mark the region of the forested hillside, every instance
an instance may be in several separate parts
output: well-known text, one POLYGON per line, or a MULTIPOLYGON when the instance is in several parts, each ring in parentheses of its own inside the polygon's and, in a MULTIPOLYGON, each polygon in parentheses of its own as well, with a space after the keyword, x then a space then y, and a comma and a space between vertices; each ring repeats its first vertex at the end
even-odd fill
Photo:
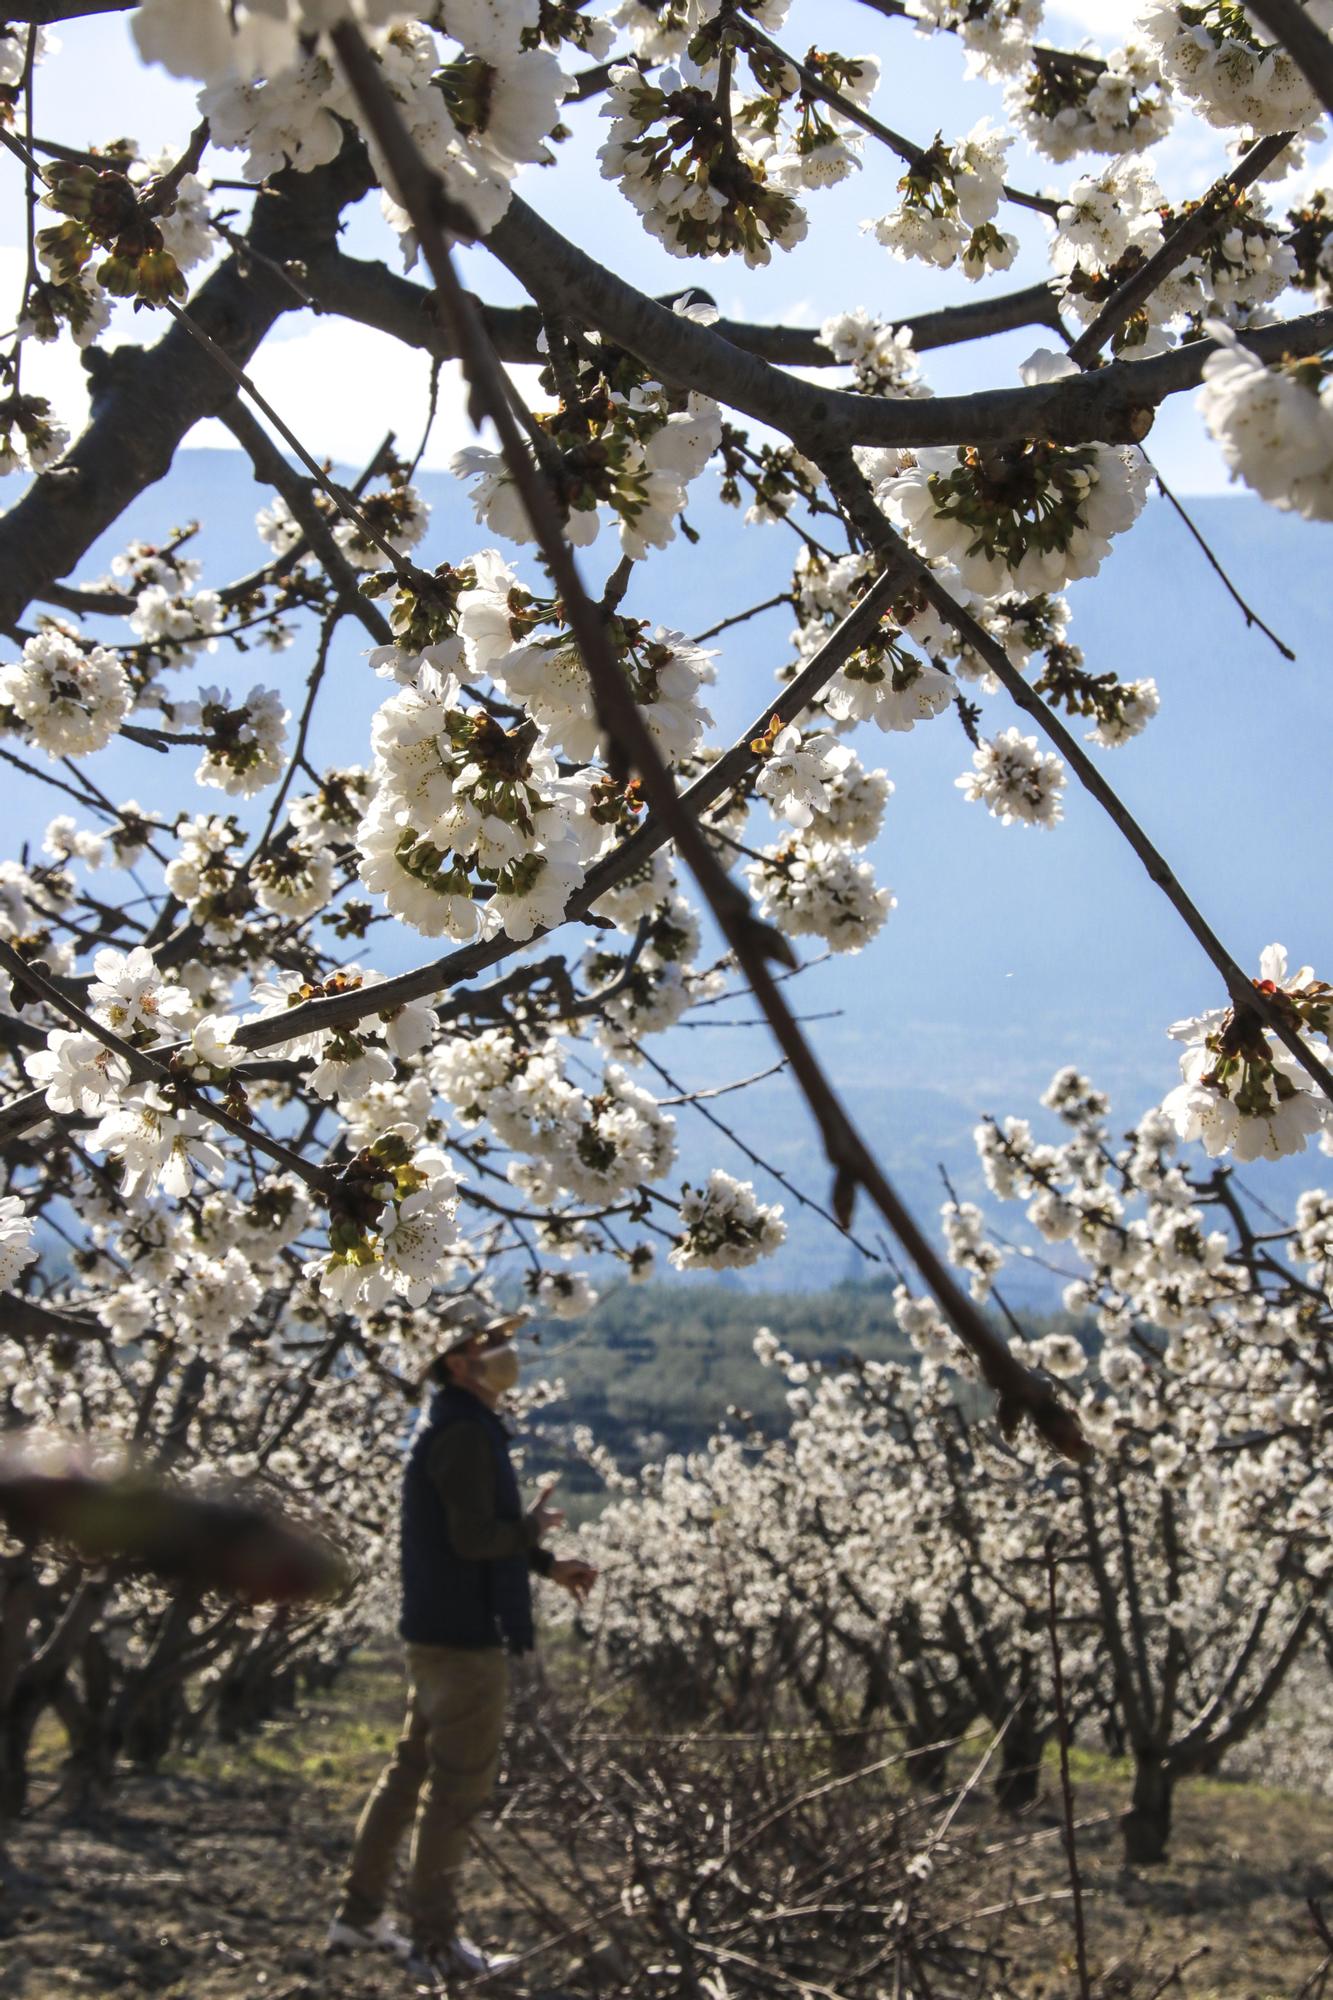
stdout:
MULTIPOLYGON (((891 1280, 844 1284, 820 1293, 752 1292, 724 1284, 621 1284, 579 1322, 538 1321, 539 1357, 532 1370, 564 1385, 564 1393, 541 1416, 542 1441, 533 1452, 534 1464, 559 1468, 571 1513, 598 1490, 569 1444, 574 1427, 583 1426, 627 1471, 669 1452, 698 1450, 728 1410, 743 1412, 767 1433, 783 1428, 789 1416, 786 1381, 756 1360, 755 1332, 765 1326, 786 1349, 802 1360, 836 1364, 848 1357, 914 1364, 914 1349, 894 1321, 891 1280)), ((1033 1334, 1074 1326, 1068 1314, 1024 1317, 1033 1334)))

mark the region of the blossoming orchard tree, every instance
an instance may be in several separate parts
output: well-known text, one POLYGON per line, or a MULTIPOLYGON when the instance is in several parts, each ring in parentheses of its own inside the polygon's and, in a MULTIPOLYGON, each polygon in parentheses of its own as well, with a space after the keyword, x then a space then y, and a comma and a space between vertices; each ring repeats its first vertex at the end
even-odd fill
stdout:
MULTIPOLYGON (((749 1712, 788 1688, 861 1760, 868 1728, 888 1718, 914 1754, 909 1767, 934 1786, 950 1743, 980 1717, 1000 1733, 996 1795, 1010 1809, 1032 1802, 1043 1747, 1059 1721, 1049 1639, 1057 1619, 1067 1714, 1135 1764, 1122 1832, 1129 1862, 1160 1861, 1168 1845, 1177 1779, 1210 1770, 1262 1723, 1301 1654, 1319 1634, 1330 1563, 1328 1197, 1310 1192, 1285 1240, 1258 1233, 1224 1171, 1190 1167, 1169 1117, 1154 1109, 1115 1150, 1105 1098, 1074 1070, 1063 1070, 1045 1099, 1069 1128, 1063 1145, 1037 1145, 1025 1120, 982 1124, 975 1135, 989 1187, 1004 1202, 1024 1200, 1034 1229, 1082 1263, 1070 1300, 1095 1318, 1096 1344, 1060 1332, 1014 1343, 1023 1358, 1069 1385, 1098 1456, 1095 1471, 1064 1466, 1026 1434, 1004 1447, 991 1425, 966 1419, 956 1390, 971 1361, 933 1302, 898 1287, 895 1316, 920 1357, 916 1369, 869 1361, 843 1372, 798 1361, 762 1328, 755 1341, 761 1361, 784 1372, 794 1421, 782 1438, 724 1428, 704 1452, 607 1480, 616 1496, 594 1530, 607 1596, 588 1621, 638 1677, 749 1712)), ((973 1205, 951 1203, 943 1213, 951 1257, 978 1297, 994 1296, 1005 1258, 973 1205)))
MULTIPOLYGON (((1305 163, 1333 89, 1325 0, 1158 5, 1109 53, 1048 45, 1037 0, 866 0, 1003 85, 1011 129, 917 131, 866 55, 825 48, 811 0, 432 0, 144 0, 129 20, 142 60, 198 85, 198 122, 183 148, 148 130, 93 152, 43 119, 42 79, 119 0, 10 0, 0 41, 1 142, 28 203, 27 266, 3 355, 0 448, 17 496, 0 523, 0 758, 50 786, 50 818, 16 832, 0 895, 3 1050, 0 1387, 30 1475, 85 1438, 80 1475, 113 1472, 126 1452, 187 1477, 243 1476, 297 1512, 331 1519, 363 1576, 382 1571, 398 1431, 444 1297, 519 1267, 539 1308, 576 1314, 596 1265, 749 1266, 783 1241, 781 1212, 724 1171, 682 1187, 650 1039, 726 988, 751 990, 827 1154, 832 1227, 873 1209, 915 1271, 911 1326, 956 1351, 999 1403, 1000 1436, 947 1458, 978 1544, 960 1563, 977 1596, 947 1630, 925 1541, 893 1553, 894 1657, 943 1645, 974 1679, 995 1644, 1033 1755, 1049 1722, 1033 1645, 1041 1607, 1004 1596, 991 1479, 1034 1571, 1040 1510, 1107 1544, 1086 1586, 1104 1621, 1124 1737, 1152 1768, 1193 1769, 1314 1616, 1323 1546, 1300 1514, 1327 1447, 1328 1385, 1306 1350, 1326 1324, 1327 1258, 1283 1292, 1246 1279, 1252 1243, 1201 1235, 1190 1184, 1154 1163, 1171 1137, 1242 1158, 1299 1151, 1331 1128, 1330 989, 1271 954, 1252 980, 1112 789, 1115 751, 1153 722, 1158 688, 1085 662, 1061 588, 1093 573, 1144 507, 1156 410, 1192 392, 1231 467, 1273 506, 1333 518, 1332 209, 1305 163), (849 954, 871 946, 894 904, 865 859, 891 790, 879 746, 962 724, 965 800, 1032 839, 1077 784, 1106 811, 1212 963, 1227 1007, 1185 1027, 1184 1079, 1141 1148, 1150 1220, 1122 1225, 1099 1179, 1105 1138, 1080 1125, 1073 1164, 1010 1134, 989 1156, 1055 1237, 1081 1232, 1104 1338, 1105 1397, 1068 1388, 1086 1359, 1006 1337, 982 1308, 990 1255, 974 1215, 949 1217, 964 1289, 865 1144, 788 1005, 801 938, 849 954), (387 369, 403 346, 461 366, 480 441, 456 458, 479 524, 467 546, 441 546, 406 460, 384 453, 349 485, 253 386, 250 362, 287 313, 311 307, 379 331, 387 369), (743 533, 791 533, 793 629, 735 742, 719 741, 705 703, 718 658, 671 607, 628 615, 713 471, 743 533), (872 318, 849 286, 818 331, 719 316, 689 281, 768 265, 818 225, 822 189, 855 175, 863 186, 867 255, 938 266, 954 295, 916 321, 872 318), (103 575, 87 559, 206 416, 225 423, 264 487, 261 566, 205 587, 190 535, 125 542, 103 575), (624 193, 624 222, 684 261, 677 295, 653 299, 524 203, 523 170, 563 171, 569 103, 601 105, 601 172, 624 193), (312 720, 334 705, 330 649, 353 626, 385 688, 370 734, 313 763, 312 720), (1020 380, 931 395, 926 351, 1028 327, 1034 350, 1020 380), (1220 177, 1173 207, 1153 179, 1152 147, 1190 118, 1226 137, 1220 177), (1177 1640, 1184 1614, 1217 1617, 1223 1586, 1272 1600, 1242 1664, 1177 1640), (77 438, 30 382, 34 345, 83 349, 92 413, 77 438), (530 301, 495 307, 459 285, 455 247, 474 244, 530 301), (119 796, 127 744, 177 779, 169 811, 119 796), (1015 259, 1020 233, 1050 249, 1048 282, 963 296, 1015 259), (344 251, 340 222, 377 190, 383 256, 344 251), (1018 134, 1052 164, 1053 194, 1011 186, 1006 158, 1018 134), (421 938, 413 969, 389 975, 377 947, 392 928, 421 938), (1263 1559, 1242 1580, 1229 1535, 1260 1537, 1263 1559), (1213 1720, 1179 1729, 1186 1678, 1213 1720), (278 684, 247 686, 260 647, 278 684), (704 912, 726 955, 704 963, 704 912), (506 370, 539 370, 532 400, 506 370)), ((91 1770, 160 1748, 215 1707, 260 1708, 297 1656, 348 1642, 366 1602, 304 1613, 45 1556, 29 1536, 0 1560, 0 1790, 17 1804, 33 1725, 56 1704, 91 1770)), ((916 1713, 876 1654, 877 1580, 819 1566, 830 1516, 799 1560, 775 1546, 788 1593, 808 1588, 878 1702, 916 1713)), ((877 1443, 888 1479, 925 1418, 904 1415, 877 1443)), ((943 1491, 904 1473, 903 1494, 944 1535, 943 1491)), ((1097 1683, 1097 1647, 1084 1633, 1070 1668, 1077 1701, 1097 1683)), ((800 1422, 838 1429, 850 1404, 825 1390, 800 1422)), ((1300 1244, 1327 1229, 1325 1198, 1311 1194, 1300 1244)))

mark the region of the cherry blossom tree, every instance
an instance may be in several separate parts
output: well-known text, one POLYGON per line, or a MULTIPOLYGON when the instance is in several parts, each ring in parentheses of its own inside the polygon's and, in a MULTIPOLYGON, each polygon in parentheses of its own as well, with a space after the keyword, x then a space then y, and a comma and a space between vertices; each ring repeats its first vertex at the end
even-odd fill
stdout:
MULTIPOLYGON (((1023 1434, 1007 1445, 957 1392, 974 1364, 931 1300, 898 1288, 896 1317, 920 1356, 918 1368, 863 1362, 840 1369, 797 1360, 763 1329, 755 1340, 760 1359, 786 1376, 792 1423, 778 1438, 721 1430, 701 1453, 651 1466, 612 1497, 595 1530, 605 1598, 586 1614, 589 1632, 648 1685, 692 1688, 745 1714, 793 1690, 834 1742, 865 1758, 867 1730, 892 1726, 919 1778, 939 1782, 953 1744, 981 1718, 1000 1735, 995 1790, 1011 1810, 1032 1802, 1044 1744, 1058 1722, 1046 1596, 1055 1566, 1066 1719, 1135 1765, 1122 1831, 1127 1861, 1155 1863, 1168 1851, 1173 1791, 1180 1777, 1211 1771, 1263 1724, 1294 1667, 1317 1658, 1329 1588, 1329 1196, 1307 1192, 1294 1227, 1261 1234, 1225 1169, 1191 1175, 1166 1116, 1155 1111, 1114 1148, 1106 1099, 1075 1071, 1061 1071, 1046 1098, 1069 1128, 1063 1145, 1038 1144, 1024 1119, 980 1126, 976 1139, 994 1193, 1023 1202, 1038 1234, 1082 1260, 1066 1299, 1087 1330, 1013 1337, 1024 1359, 1078 1388, 1080 1417, 1098 1452, 1090 1467, 1064 1468, 1023 1434)), ((993 1292, 1006 1261, 975 1205, 949 1203, 942 1217, 951 1255, 980 1296, 993 1292)))
MULTIPOLYGON (((960 793, 1024 838, 1055 827, 1074 784, 1104 809, 1214 967, 1227 1007, 1183 1025, 1183 1079, 1152 1130, 1242 1158, 1297 1152, 1330 1132, 1329 988, 1274 950, 1251 979, 1109 785, 1104 761, 1152 724, 1159 687, 1090 665, 1072 637, 1064 584, 1093 574, 1145 505, 1155 410, 1192 391, 1231 468, 1270 503, 1321 520, 1333 514, 1331 207, 1313 165, 1333 65, 1319 6, 1157 6, 1109 53, 1047 46, 1037 0, 875 0, 903 32, 944 36, 1005 93, 1006 127, 902 135, 872 57, 806 46, 819 12, 780 0, 440 0, 417 8, 370 0, 37 0, 9 7, 0 40, 1 141, 27 197, 27 266, 1 363, 0 460, 18 495, 0 522, 0 757, 52 790, 51 812, 0 866, 2 1389, 36 1464, 81 1436, 95 1469, 148 1459, 189 1483, 250 1479, 311 1520, 335 1516, 367 1577, 383 1570, 395 1446, 445 1296, 520 1281, 542 1311, 577 1315, 601 1272, 747 1268, 784 1240, 782 1208, 724 1169, 684 1186, 651 1038, 726 990, 750 989, 824 1146, 832 1228, 873 1208, 915 1271, 903 1311, 933 1315, 996 1402, 1002 1435, 949 1460, 975 1620, 946 1632, 921 1576, 897 1578, 886 1614, 899 1661, 916 1618, 923 1662, 910 1701, 864 1649, 884 1607, 860 1605, 826 1513, 800 1542, 825 1624, 792 1597, 794 1630, 860 1655, 868 1701, 925 1726, 1004 1697, 1030 1770, 1046 1728, 1036 1594, 1014 1601, 973 1495, 1018 1462, 1078 1510, 1114 1488, 1150 1540, 1178 1504, 1186 1539, 1234 1507, 1194 1373, 1224 1366, 1270 1386, 1296 1369, 1299 1437, 1245 1502, 1270 1531, 1271 1616, 1239 1671, 1179 1661, 1170 1589, 1130 1679, 1121 1723, 1138 1756, 1180 1771, 1237 1733, 1268 1638, 1308 1622, 1313 1576, 1291 1513, 1327 1407, 1297 1298, 1231 1300, 1217 1353, 1155 1369, 1154 1407, 1183 1450, 1076 1475, 1051 1468, 1121 1451, 1108 1398, 1077 1395, 1070 1350, 1031 1350, 984 1311, 985 1230, 954 1205, 948 1261, 871 1152, 789 1005, 800 938, 840 953, 872 948, 895 903, 866 858, 892 792, 879 741, 962 724, 960 793), (696 286, 654 299, 523 202, 520 174, 560 168, 573 104, 605 114, 600 170, 625 196, 624 223, 699 268, 724 259, 739 282, 804 237, 827 185, 862 177, 868 255, 925 261, 966 286, 1011 266, 1022 232, 1048 245, 1051 279, 892 323, 843 297, 818 330, 722 318, 696 286), (441 548, 410 460, 388 445, 348 480, 262 396, 247 371, 286 314, 315 307, 461 374, 480 434, 453 462, 477 515, 475 546, 441 548), (123 542, 105 575, 85 566, 205 416, 226 423, 260 483, 263 560, 241 577, 206 579, 191 531, 123 542), (714 471, 745 532, 793 535, 790 590, 702 635, 626 610, 714 471), (79 58, 81 21, 126 11, 140 56, 199 89, 191 135, 141 134, 93 150, 42 125, 42 74, 79 58), (706 704, 725 627, 782 605, 795 623, 742 736, 720 742, 706 704), (330 662, 351 627, 385 689, 368 736, 312 761, 312 723, 336 705, 330 662), (929 351, 1027 327, 1035 346, 1018 382, 932 395, 929 351), (1197 198, 1174 207, 1153 177, 1152 150, 1179 118, 1230 147, 1197 198), (30 381, 35 344, 83 349, 92 413, 77 437, 30 381), (456 248, 479 245, 529 302, 490 306, 459 284, 456 248), (1018 135, 1064 173, 1058 195, 1011 186, 1007 159, 1018 135), (371 193, 382 211, 383 258, 350 256, 341 223, 371 193), (1188 1679, 1227 1690, 1200 1740, 1178 1729, 1188 1679), (440 945, 391 977, 377 948, 386 925, 440 945), (116 797, 131 747, 166 805, 116 797), (537 370, 535 409, 508 370, 537 370)), ((4 1558, 0 1682, 11 1803, 37 1716, 57 1705, 91 1769, 163 1744, 205 1706, 238 1712, 363 1615, 247 1611, 25 1550, 4 1558)), ((1101 1187, 1063 1188, 1057 1161, 1033 1204, 1097 1238, 1094 1286, 1121 1282, 1101 1187)), ((1103 1613, 1124 1602, 1124 1539, 1089 1573, 1103 1613)), ((1139 1364, 1110 1303, 1093 1291, 1109 1355, 1139 1364)), ((1026 1189, 1025 1144, 1010 1135, 986 1156, 1026 1189)))

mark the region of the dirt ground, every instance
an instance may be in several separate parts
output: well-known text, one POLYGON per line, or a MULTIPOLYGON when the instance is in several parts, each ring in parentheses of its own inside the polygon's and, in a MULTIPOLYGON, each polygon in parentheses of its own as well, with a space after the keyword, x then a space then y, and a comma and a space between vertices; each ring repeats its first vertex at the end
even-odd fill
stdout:
MULTIPOLYGON (((71 1818, 47 1778, 0 1860, 0 1992, 6 2000, 148 2000, 370 2000, 413 1993, 410 1980, 387 1959, 329 1960, 319 1950, 356 1811, 399 1725, 401 1686, 395 1659, 385 1654, 357 1661, 337 1686, 235 1748, 214 1745, 155 1776, 127 1776, 107 1806, 71 1818)), ((1241 1784, 1202 1782, 1182 1787, 1172 1859, 1161 1868, 1132 1873, 1120 1867, 1113 1815, 1123 1801, 1123 1778, 1103 1761, 1083 1757, 1076 1768, 1079 1818, 1106 1817, 1079 1836, 1097 1995, 1138 2000, 1180 1964, 1169 2000, 1293 2000, 1321 1958, 1305 1899, 1322 1897, 1333 1912, 1333 1801, 1241 1784)), ((979 1828, 998 1900, 1060 1891, 1067 1886, 1052 1787, 1027 1822, 1038 1842, 1014 1847, 1012 1827, 979 1828)), ((1011 1941, 1019 1945, 1030 2000, 1070 2000, 1077 1991, 1066 1902, 1038 1903, 1011 1941)), ((471 1929, 481 1942, 520 1948, 538 1938, 532 1921, 483 1859, 470 1876, 471 1929)))

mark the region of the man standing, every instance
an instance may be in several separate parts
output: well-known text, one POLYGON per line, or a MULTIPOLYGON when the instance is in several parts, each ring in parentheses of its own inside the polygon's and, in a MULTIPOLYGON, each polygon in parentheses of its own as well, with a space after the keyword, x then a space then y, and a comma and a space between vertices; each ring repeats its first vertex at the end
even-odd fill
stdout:
POLYGON ((525 1514, 497 1402, 517 1382, 518 1362, 510 1339, 524 1315, 497 1318, 482 1301, 467 1295, 449 1304, 443 1350, 426 1374, 434 1393, 408 1453, 402 1492, 402 1637, 406 1642, 409 1695, 404 1730, 360 1818, 336 1916, 326 1939, 330 1951, 378 1947, 412 1952, 412 1970, 437 1984, 461 1972, 499 1970, 508 1960, 490 1958, 458 1934, 458 1888, 471 1824, 490 1796, 498 1766, 508 1683, 508 1654, 529 1651, 534 1643, 530 1575, 535 1569, 582 1600, 597 1575, 584 1561, 555 1558, 542 1542, 565 1518, 548 1504, 550 1485, 525 1514), (411 1940, 396 1930, 385 1911, 397 1848, 414 1821, 406 1902, 411 1940))

